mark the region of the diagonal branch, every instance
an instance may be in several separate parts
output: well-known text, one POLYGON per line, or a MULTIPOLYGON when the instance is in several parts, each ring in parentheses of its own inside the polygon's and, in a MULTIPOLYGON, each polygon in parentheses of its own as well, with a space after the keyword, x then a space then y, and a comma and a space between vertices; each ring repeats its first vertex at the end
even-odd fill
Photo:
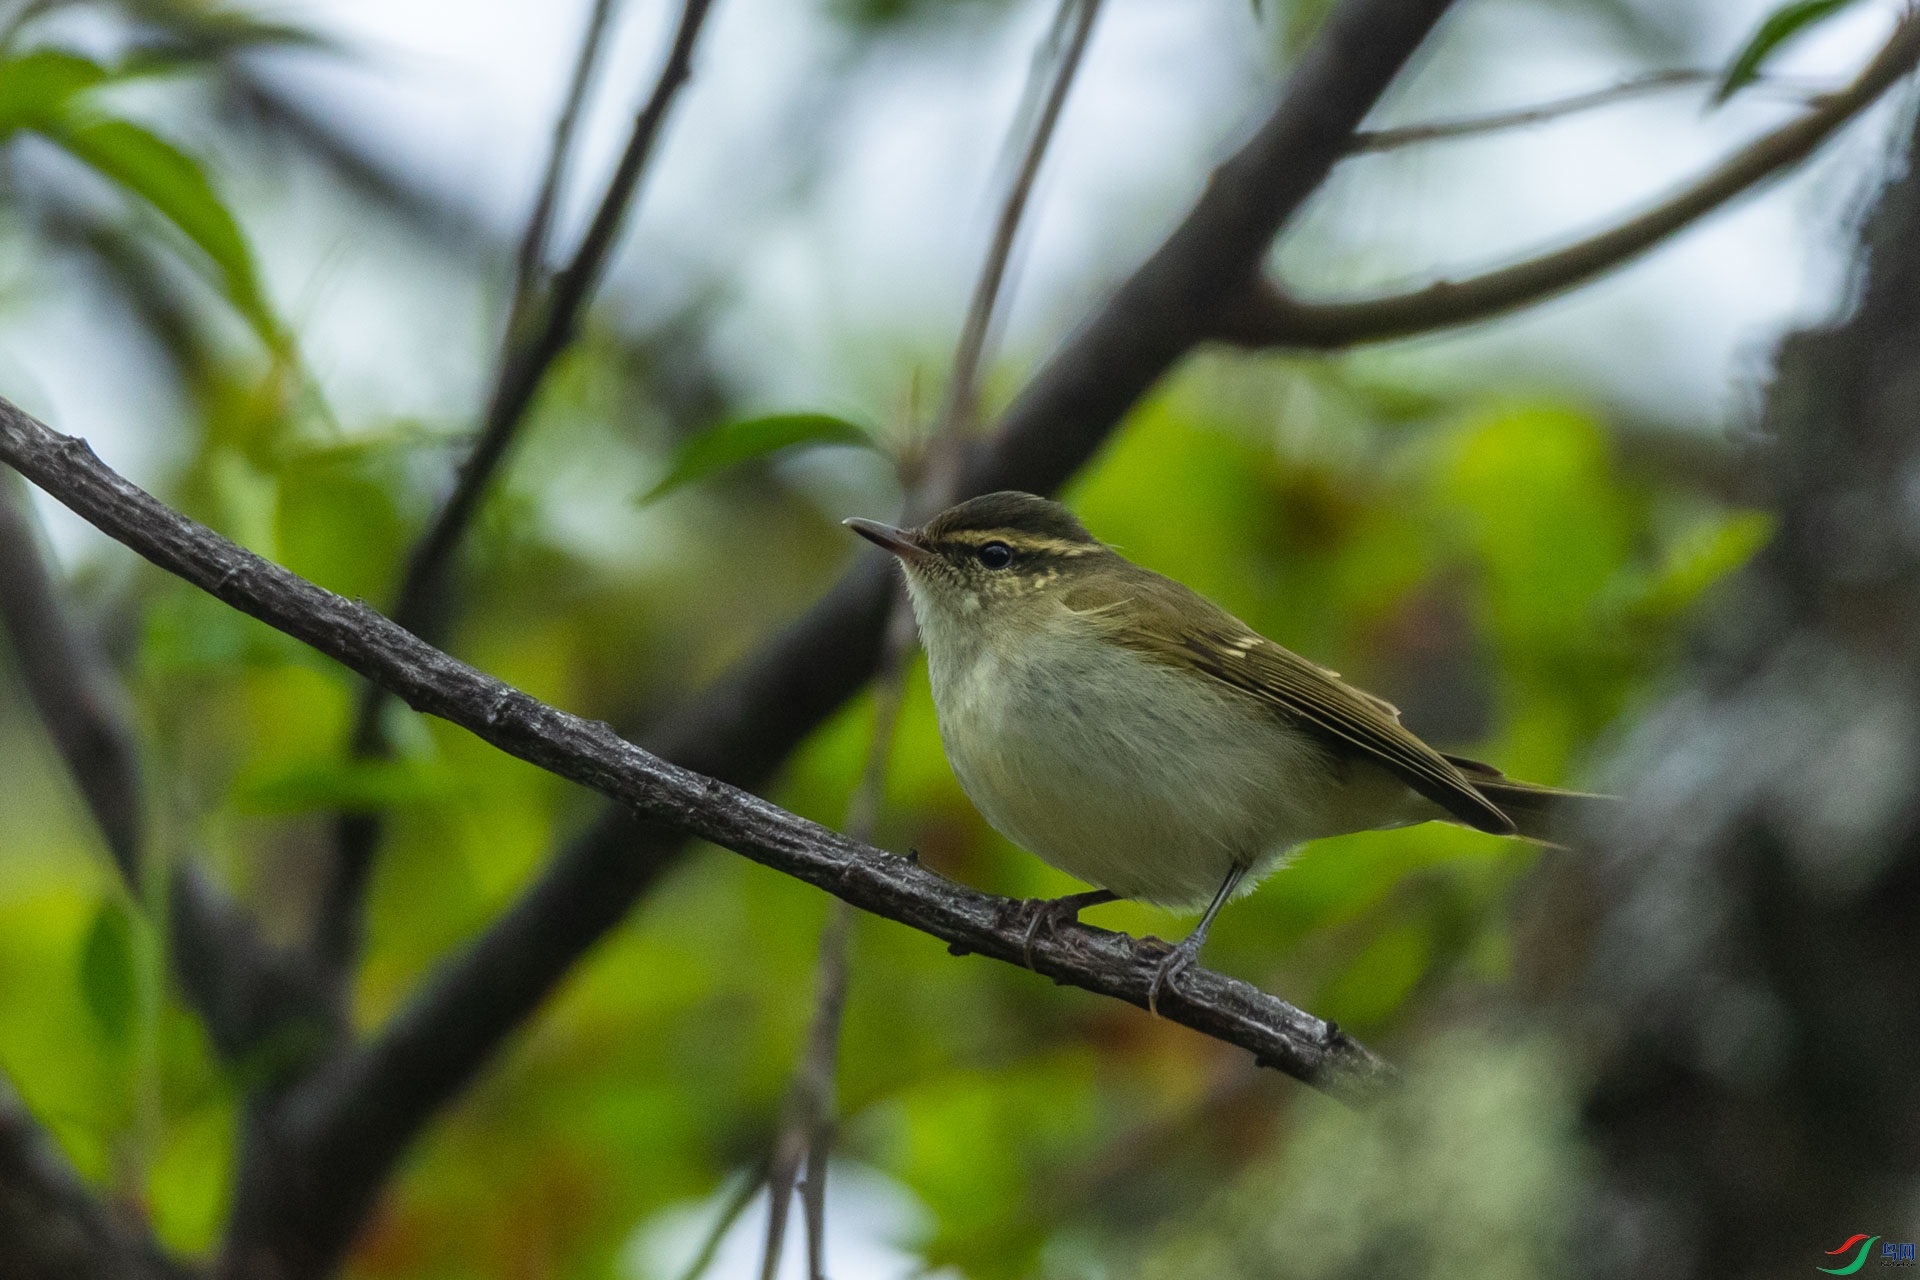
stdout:
MULTIPOLYGON (((612 0, 596 0, 554 135, 545 176, 518 251, 503 352, 482 430, 451 492, 412 551, 392 614, 397 622, 429 640, 438 640, 446 627, 446 589, 456 552, 548 369, 572 341, 581 316, 598 283, 674 97, 690 77, 692 54, 712 0, 685 0, 670 50, 589 226, 568 266, 548 279, 542 265, 579 112, 606 34, 612 0)), ((337 823, 335 865, 315 923, 315 950, 333 969, 343 970, 359 946, 363 900, 382 826, 376 814, 346 814, 337 823)), ((380 719, 387 699, 377 687, 368 687, 360 700, 352 741, 353 754, 362 757, 385 754, 387 746, 380 719)))
POLYGON ((574 133, 600 56, 614 0, 594 0, 563 105, 555 124, 545 172, 517 251, 514 287, 509 308, 508 333, 513 334, 524 308, 544 282, 552 221, 571 156, 574 133))
POLYGON ((394 619, 415 632, 438 630, 441 595, 454 552, 476 512, 479 502, 552 362, 571 343, 586 304, 598 284, 672 102, 691 74, 691 55, 713 0, 685 0, 668 55, 653 89, 639 114, 601 201, 571 261, 555 277, 528 335, 512 344, 499 370, 482 431, 454 489, 413 551, 395 606, 394 619))
MULTIPOLYGON (((959 455, 976 416, 978 378, 1005 281, 1011 251, 1036 180, 1098 17, 1101 0, 1063 0, 1034 57, 1025 101, 1041 100, 1029 126, 1026 109, 1016 112, 1010 138, 1027 135, 993 229, 957 343, 945 404, 928 449, 914 502, 935 508, 949 502, 959 455)), ((844 902, 834 902, 821 935, 814 1010, 803 1057, 793 1076, 767 1175, 769 1215, 762 1257, 762 1280, 772 1280, 781 1258, 793 1190, 804 1163, 803 1199, 809 1280, 824 1280, 825 1186, 836 1118, 835 1078, 849 973, 850 913, 844 902)), ((905 690, 905 673, 915 642, 913 617, 903 590, 896 586, 880 664, 873 682, 874 722, 866 761, 848 808, 844 831, 856 841, 871 842, 883 800, 887 768, 905 690)))
MULTIPOLYGON (((967 458, 954 491, 958 496, 1007 486, 1049 492, 1094 454, 1135 401, 1205 335, 1207 310, 1257 270, 1269 242, 1348 150, 1352 132, 1450 5, 1450 0, 1345 0, 1328 20, 1274 112, 1218 173, 1184 223, 1027 386, 990 442, 967 458)), ((686 846, 683 832, 612 805, 593 826, 561 850, 533 884, 465 951, 447 962, 314 1107, 325 1113, 309 1122, 314 1131, 359 1134, 372 1127, 381 1140, 355 1154, 355 1180, 339 1213, 351 1218, 412 1135, 471 1080, 509 1033, 524 1023, 581 956, 622 919, 686 846)), ((643 738, 652 752, 721 782, 743 787, 761 786, 801 740, 865 683, 879 662, 896 579, 884 556, 867 553, 813 609, 643 738)))
MULTIPOLYGON (((1186 221, 1029 384, 1002 420, 994 439, 967 459, 953 490, 957 496, 1004 488, 1052 491, 1097 451, 1135 401, 1203 337, 1208 310, 1257 270, 1269 242, 1348 149, 1352 132, 1448 7, 1449 0, 1346 0, 1328 20, 1271 117, 1217 173, 1186 221)), ((616 805, 559 854, 536 881, 383 1032, 393 1053, 416 1056, 414 1071, 437 1086, 415 1098, 418 1106, 437 1107, 465 1085, 487 1054, 540 1003, 573 963, 653 884, 683 846, 676 831, 644 824, 616 805)), ((891 566, 877 553, 867 555, 804 616, 643 737, 655 753, 738 786, 761 785, 801 740, 865 683, 879 662, 895 584, 891 566)))
POLYGON ((1920 56, 1920 14, 1910 14, 1851 85, 1820 100, 1818 106, 1740 149, 1712 171, 1659 204, 1613 228, 1556 251, 1459 282, 1442 281, 1408 293, 1351 302, 1306 302, 1259 281, 1222 315, 1215 336, 1245 346, 1332 349, 1417 334, 1491 318, 1566 291, 1623 264, 1799 162, 1911 70, 1920 56))
MULTIPOLYGON (((1005 414, 990 448, 977 451, 963 470, 957 492, 968 494, 1010 487, 1050 493, 1090 457, 1135 403, 1184 356, 1215 334, 1219 314, 1257 273, 1272 241, 1346 154, 1359 124, 1449 7, 1448 0, 1346 0, 1330 15, 1289 83, 1281 104, 1240 150, 1216 169, 1197 203, 1163 244, 1036 375, 1005 414)), ((781 644, 764 652, 758 661, 769 668, 800 657, 792 648, 781 644)))
MULTIPOLYGON (((1064 928, 1027 951, 1011 901, 966 889, 908 860, 853 841, 728 784, 667 762, 619 738, 609 726, 554 709, 428 645, 362 603, 342 599, 253 554, 163 504, 103 464, 83 441, 61 435, 0 399, 0 458, 104 532, 166 570, 381 684, 417 711, 447 719, 509 754, 600 792, 648 822, 713 842, 827 891, 855 906, 930 933, 951 948, 1031 967, 1054 980, 1145 1007, 1159 957, 1120 935, 1088 927, 1064 928)), ((301 1084, 298 1100, 275 1116, 284 1148, 302 1157, 279 1188, 275 1213, 298 1238, 266 1246, 290 1250, 290 1275, 315 1274, 337 1256, 383 1177, 423 1115, 418 1093, 435 1093, 439 1081, 421 1075, 417 1047, 385 1037, 333 1061, 301 1084)), ((1325 1022, 1235 979, 1197 969, 1160 1008, 1161 1015, 1253 1053, 1261 1062, 1341 1098, 1363 1101, 1387 1085, 1394 1073, 1384 1061, 1325 1022)))

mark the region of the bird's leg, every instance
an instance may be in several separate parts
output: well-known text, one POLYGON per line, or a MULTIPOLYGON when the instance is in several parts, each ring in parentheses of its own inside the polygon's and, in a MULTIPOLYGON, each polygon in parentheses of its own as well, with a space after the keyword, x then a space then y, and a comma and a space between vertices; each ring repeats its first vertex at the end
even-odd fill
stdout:
POLYGON ((1096 889, 1052 899, 1030 899, 1022 901, 1018 910, 1021 916, 1031 916, 1022 941, 1023 962, 1029 969, 1033 968, 1032 947, 1042 933, 1051 933, 1062 924, 1077 921, 1079 912, 1084 909, 1119 900, 1119 896, 1106 889, 1096 889))
POLYGON ((1179 971, 1191 965, 1197 956, 1214 919, 1247 872, 1247 866, 1235 865, 1229 872, 1196 927, 1162 959, 1149 986, 1148 995, 1148 1009, 1154 1016, 1158 1017, 1157 1002, 1161 991, 1179 971))

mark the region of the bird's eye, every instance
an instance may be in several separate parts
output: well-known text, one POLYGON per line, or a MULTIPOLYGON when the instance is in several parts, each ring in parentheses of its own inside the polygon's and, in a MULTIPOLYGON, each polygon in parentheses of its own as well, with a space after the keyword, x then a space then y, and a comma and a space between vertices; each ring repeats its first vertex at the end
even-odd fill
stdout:
POLYGON ((991 570, 1005 569, 1013 562, 1013 552, 1006 543, 996 541, 983 544, 977 552, 978 559, 985 567, 991 570))

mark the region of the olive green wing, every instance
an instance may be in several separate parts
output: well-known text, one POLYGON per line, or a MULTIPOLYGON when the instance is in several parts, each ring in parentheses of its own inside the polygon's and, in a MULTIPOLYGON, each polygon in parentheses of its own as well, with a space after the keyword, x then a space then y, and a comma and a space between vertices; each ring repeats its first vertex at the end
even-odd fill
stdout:
POLYGON ((1065 599, 1070 610, 1109 618, 1113 640, 1156 660, 1202 674, 1266 702, 1290 724, 1309 732, 1337 751, 1357 753, 1383 767, 1467 825, 1496 834, 1513 834, 1516 824, 1473 786, 1461 769, 1402 726, 1392 704, 1342 682, 1336 673, 1286 650, 1179 583, 1129 564, 1127 574, 1077 586, 1065 599))

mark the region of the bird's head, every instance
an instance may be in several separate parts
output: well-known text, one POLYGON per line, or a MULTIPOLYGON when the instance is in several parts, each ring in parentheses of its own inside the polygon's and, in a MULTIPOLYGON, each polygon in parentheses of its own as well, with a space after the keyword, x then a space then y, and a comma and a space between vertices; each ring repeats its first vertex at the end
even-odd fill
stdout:
POLYGON ((902 529, 856 517, 843 523, 900 559, 922 628, 935 619, 977 618, 1003 623, 1043 613, 1082 576, 1110 565, 1116 554, 1092 536, 1066 506, 1025 492, 1003 491, 976 497, 946 510, 916 529, 902 529))

